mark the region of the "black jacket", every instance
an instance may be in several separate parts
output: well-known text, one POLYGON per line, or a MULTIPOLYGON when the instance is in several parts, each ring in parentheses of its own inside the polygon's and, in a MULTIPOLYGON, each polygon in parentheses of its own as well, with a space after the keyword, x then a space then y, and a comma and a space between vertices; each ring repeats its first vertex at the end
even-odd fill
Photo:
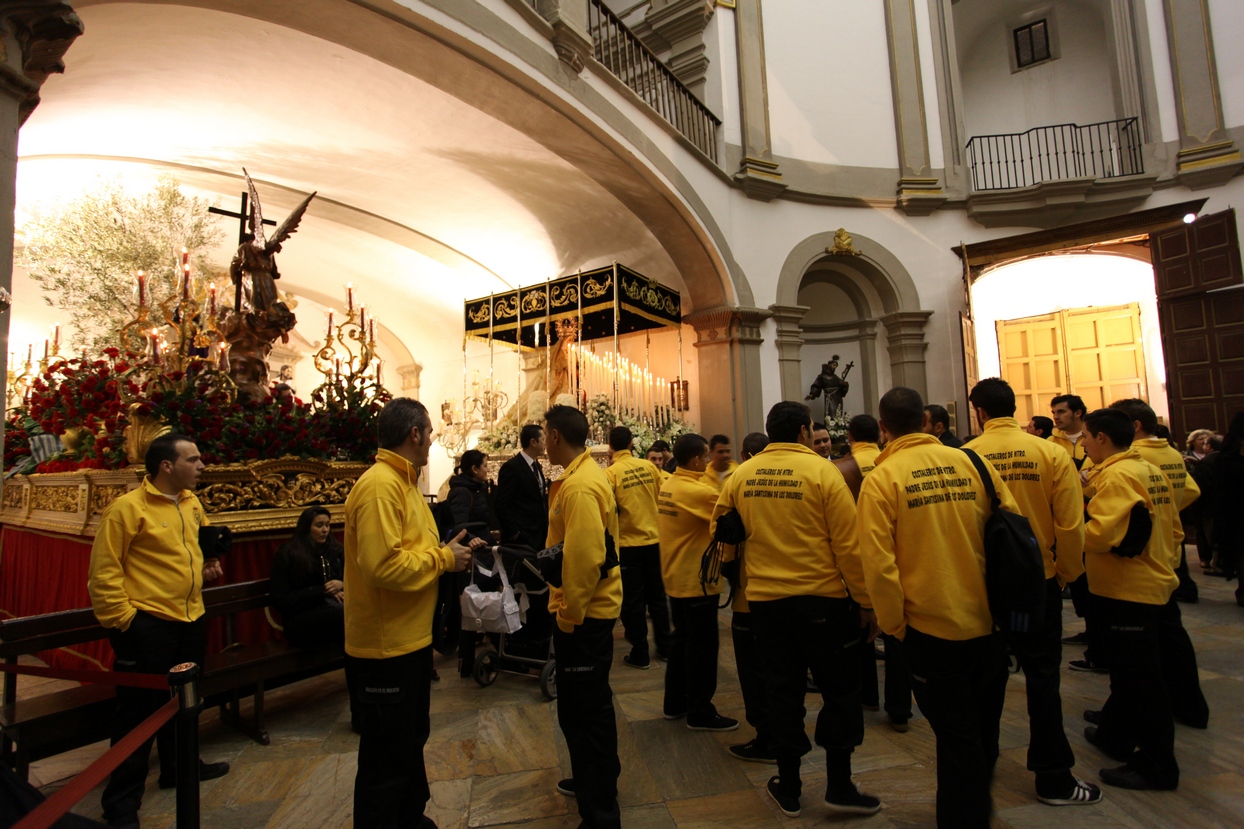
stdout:
POLYGON ((343 554, 341 546, 333 539, 315 550, 318 555, 309 570, 293 559, 295 555, 290 544, 283 545, 274 556, 271 574, 270 588, 273 604, 287 621, 297 614, 325 605, 324 584, 330 580, 341 580, 343 576, 343 554))
POLYGON ((494 508, 501 528, 503 542, 523 544, 537 550, 544 549, 548 528, 547 478, 542 488, 524 456, 520 452, 500 466, 494 500, 494 508))
POLYGON ((449 492, 446 497, 446 502, 452 514, 454 525, 479 522, 485 523, 491 529, 499 527, 489 501, 488 484, 464 473, 451 476, 449 492))

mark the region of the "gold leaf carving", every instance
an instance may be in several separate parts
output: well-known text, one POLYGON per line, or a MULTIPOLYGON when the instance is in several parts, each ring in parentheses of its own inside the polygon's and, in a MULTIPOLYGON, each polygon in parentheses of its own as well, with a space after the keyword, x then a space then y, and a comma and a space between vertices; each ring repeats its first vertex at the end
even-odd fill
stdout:
POLYGON ((90 511, 92 515, 102 514, 113 501, 122 496, 128 491, 125 485, 96 485, 90 491, 90 511))
POLYGON ((4 486, 2 505, 5 508, 14 508, 19 509, 24 508, 28 487, 18 484, 11 483, 4 486))
POLYGON ((74 513, 79 511, 80 495, 79 486, 51 486, 45 487, 35 486, 31 495, 32 509, 56 512, 74 513))
POLYGON ((603 283, 594 278, 589 279, 583 286, 583 294, 585 299, 594 299, 606 295, 612 288, 612 276, 610 273, 605 279, 603 283))

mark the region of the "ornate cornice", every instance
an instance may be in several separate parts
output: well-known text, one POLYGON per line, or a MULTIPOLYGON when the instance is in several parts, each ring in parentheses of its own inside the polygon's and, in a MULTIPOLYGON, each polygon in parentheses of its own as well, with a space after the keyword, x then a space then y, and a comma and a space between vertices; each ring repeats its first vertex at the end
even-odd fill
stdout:
POLYGON ((0 30, 13 34, 21 51, 19 75, 16 63, 0 50, 0 88, 19 99, 20 122, 24 123, 39 102, 39 90, 49 74, 65 72, 63 57, 76 38, 85 31, 82 22, 69 4, 55 0, 10 0, 0 8, 0 30))
POLYGON ((698 338, 695 346, 732 342, 759 343, 763 341, 760 331, 761 322, 773 315, 771 311, 759 308, 722 306, 698 311, 683 317, 683 321, 693 326, 697 333, 698 338))

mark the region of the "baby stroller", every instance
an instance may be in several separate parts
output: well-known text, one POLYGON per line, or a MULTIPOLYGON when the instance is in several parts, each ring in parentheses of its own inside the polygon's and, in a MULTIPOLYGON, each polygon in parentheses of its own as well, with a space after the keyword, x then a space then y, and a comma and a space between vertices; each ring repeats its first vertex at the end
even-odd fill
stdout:
POLYGON ((531 676, 533 670, 539 670, 540 690, 547 700, 556 700, 557 694, 552 636, 553 619, 548 610, 549 586, 536 565, 536 552, 528 547, 515 545, 502 545, 476 550, 475 583, 483 590, 501 590, 499 578, 483 575, 481 567, 490 572, 495 568, 495 556, 499 556, 520 607, 522 626, 513 633, 495 633, 488 636, 497 645, 476 655, 472 675, 480 686, 486 687, 492 684, 500 673, 531 676))

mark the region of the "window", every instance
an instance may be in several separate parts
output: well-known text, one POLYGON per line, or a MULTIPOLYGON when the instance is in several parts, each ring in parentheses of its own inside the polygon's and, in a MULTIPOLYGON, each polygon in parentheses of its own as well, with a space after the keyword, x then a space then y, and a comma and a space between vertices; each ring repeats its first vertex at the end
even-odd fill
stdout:
POLYGON ((1013 31, 1015 47, 1016 66, 1022 68, 1051 59, 1047 21, 1043 19, 1018 28, 1013 31))

